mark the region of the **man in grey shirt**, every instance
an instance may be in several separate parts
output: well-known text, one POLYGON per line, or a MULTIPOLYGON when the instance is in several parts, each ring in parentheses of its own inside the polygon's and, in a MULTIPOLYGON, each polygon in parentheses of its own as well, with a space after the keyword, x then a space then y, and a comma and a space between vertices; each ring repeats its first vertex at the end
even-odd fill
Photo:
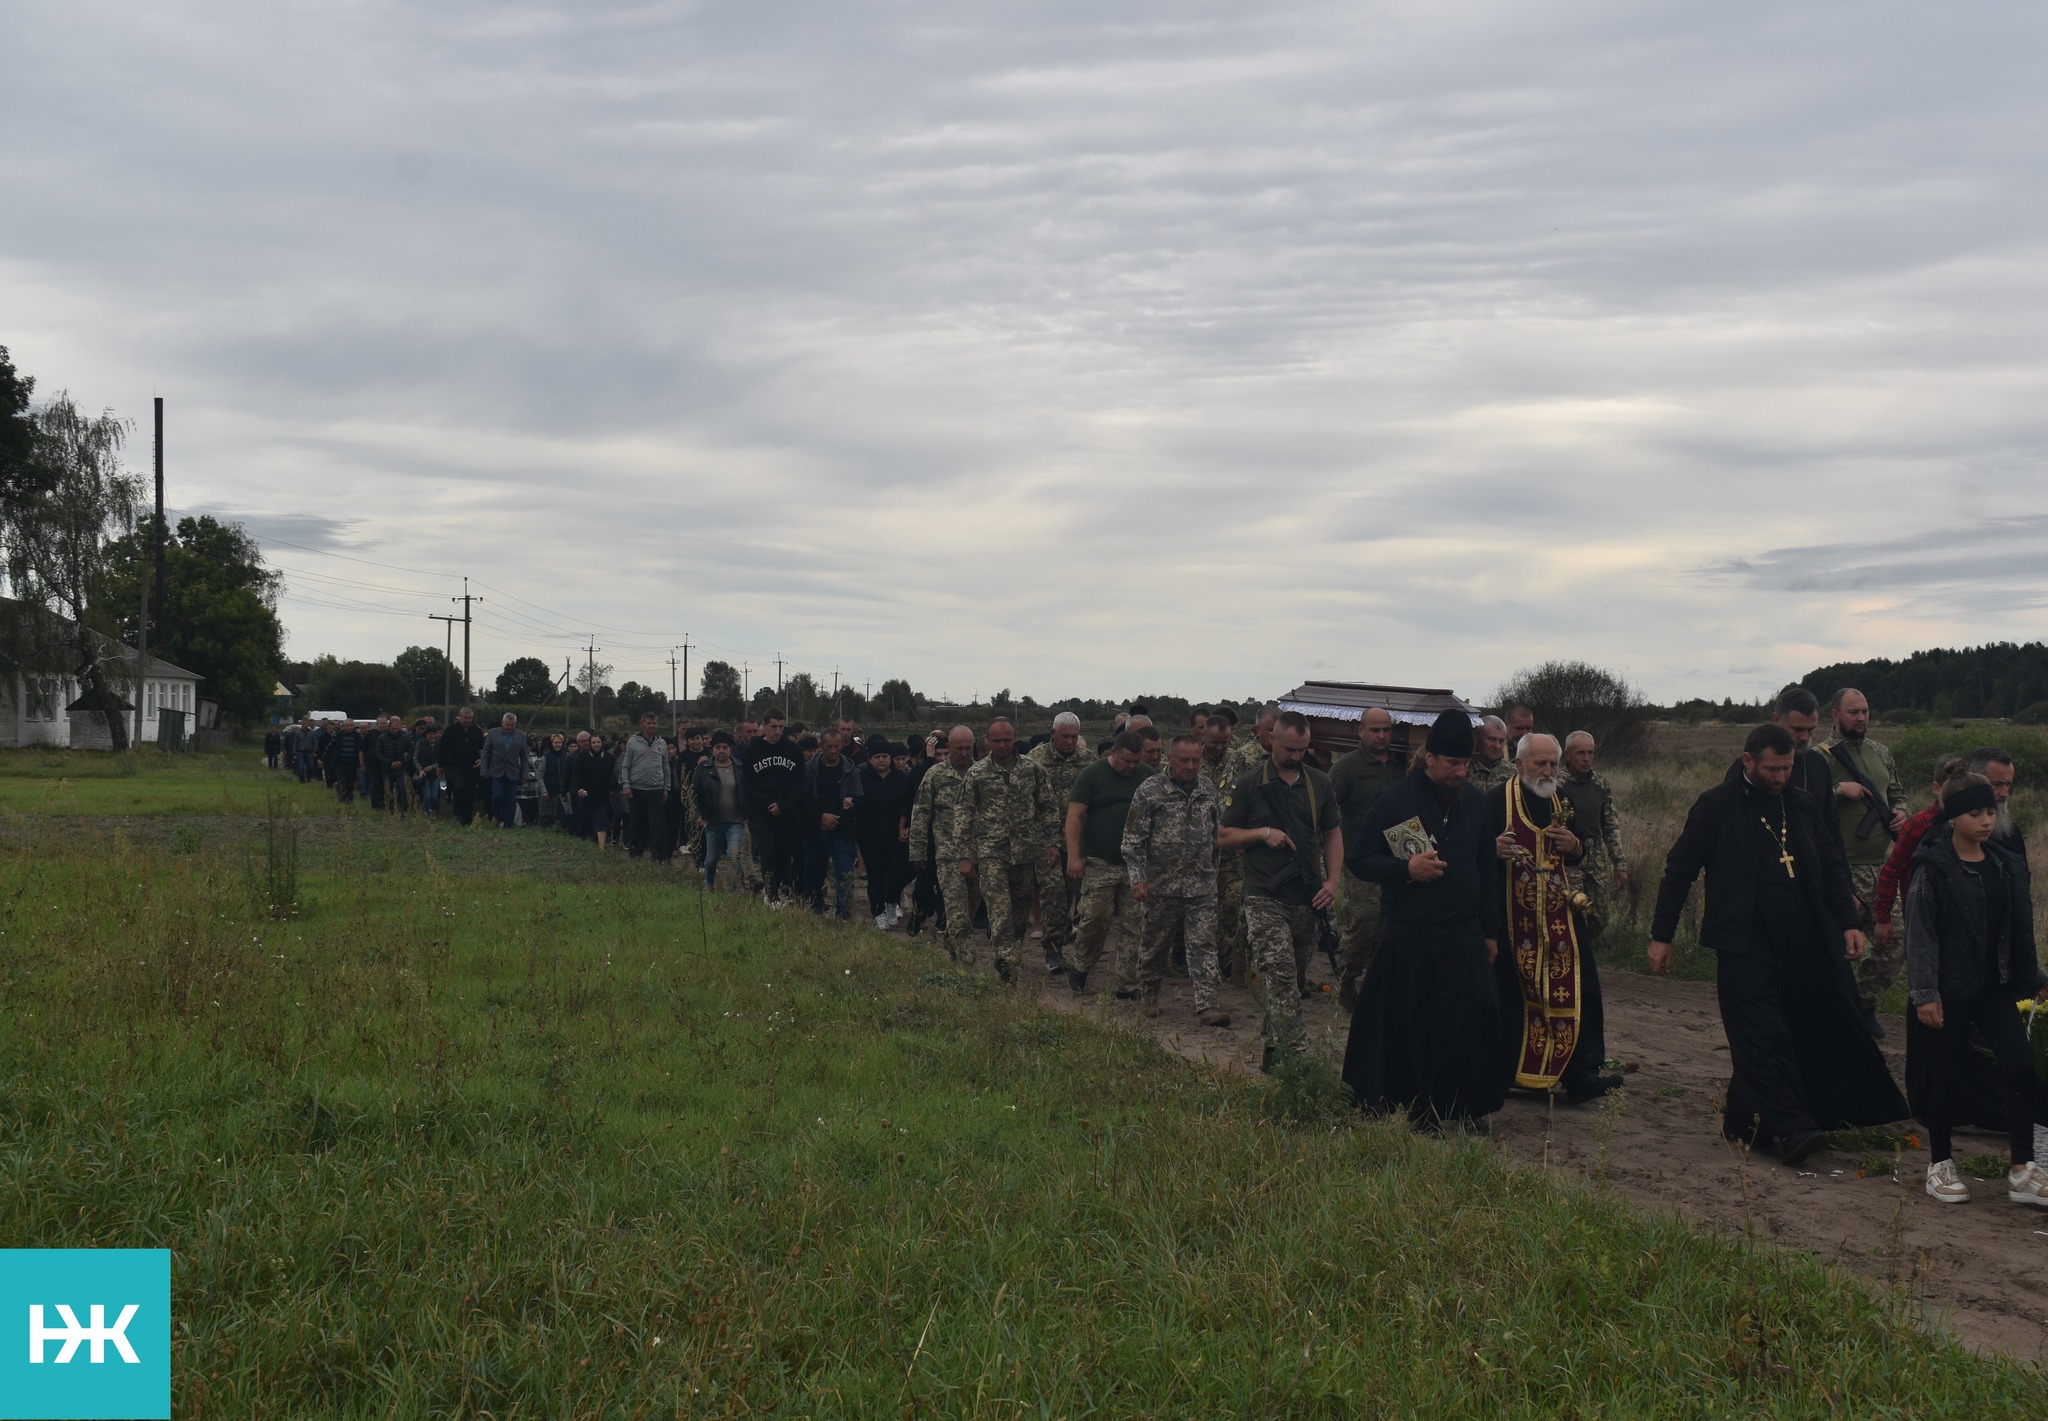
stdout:
POLYGON ((667 830, 666 802, 668 746, 658 733, 658 716, 651 711, 642 714, 638 732, 626 740, 619 754, 616 773, 628 810, 626 840, 630 856, 637 859, 651 848, 655 862, 666 864, 673 853, 667 830))
POLYGON ((484 736, 480 760, 481 771, 490 789, 491 812, 502 827, 511 828, 515 823, 518 790, 527 772, 526 736, 517 730, 517 716, 508 712, 502 718, 501 725, 484 736))

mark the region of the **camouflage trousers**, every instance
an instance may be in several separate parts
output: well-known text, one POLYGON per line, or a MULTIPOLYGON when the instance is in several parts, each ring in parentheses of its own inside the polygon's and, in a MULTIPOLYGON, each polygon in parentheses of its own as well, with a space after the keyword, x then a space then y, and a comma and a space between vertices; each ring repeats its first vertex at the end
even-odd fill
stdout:
POLYGON ((1131 891, 1127 867, 1088 857, 1084 862, 1078 927, 1074 944, 1068 955, 1070 969, 1087 973, 1102 959, 1108 935, 1113 926, 1118 932, 1116 955, 1118 989, 1131 987, 1137 978, 1140 923, 1140 907, 1131 891))
POLYGON ((1342 945, 1338 986, 1342 999, 1353 999, 1383 935, 1380 885, 1361 879, 1346 868, 1341 871, 1343 896, 1341 924, 1342 945))
POLYGON ((1244 901, 1245 937, 1248 954, 1259 979, 1253 991, 1262 1011, 1262 1037, 1277 1055, 1301 1054, 1308 1048, 1299 984, 1306 973, 1318 938, 1315 910, 1305 905, 1288 905, 1263 895, 1247 895, 1244 901))
POLYGON ((1852 965, 1860 1003, 1866 1010, 1873 1009, 1881 996, 1898 978, 1904 966, 1904 933, 1895 929, 1889 944, 1881 947, 1876 940, 1874 911, 1880 865, 1853 865, 1849 866, 1853 892, 1859 904, 1858 925, 1866 938, 1866 952, 1862 959, 1852 965))
POLYGON ((1216 946, 1220 974, 1242 983, 1246 974, 1243 860, 1242 850, 1224 850, 1219 853, 1217 884, 1217 923, 1216 946))
POLYGON ((1064 955, 1066 949, 1074 941, 1075 931, 1070 911, 1065 855, 1063 850, 1058 864, 1040 870, 1038 876, 1039 901, 1043 927, 1041 943, 1048 961, 1057 955, 1064 955))
POLYGON ((956 862, 944 862, 937 865, 936 874, 946 927, 940 933, 941 944, 952 960, 967 966, 975 966, 978 955, 973 929, 977 899, 976 880, 968 879, 960 873, 956 862))
POLYGON ((1143 906, 1142 947, 1138 962, 1138 984, 1142 993, 1157 994, 1173 946, 1178 942, 1184 946, 1196 1013, 1216 1008, 1220 983, 1216 947, 1217 920, 1216 895, 1195 896, 1151 896, 1143 906))
MULTIPOLYGON (((1020 967, 1023 947, 1029 930, 1031 908, 1038 887, 1035 864, 977 861, 976 877, 988 911, 990 936, 995 963, 1016 972, 1020 967)), ((964 931, 971 933, 971 922, 969 918, 964 931)))

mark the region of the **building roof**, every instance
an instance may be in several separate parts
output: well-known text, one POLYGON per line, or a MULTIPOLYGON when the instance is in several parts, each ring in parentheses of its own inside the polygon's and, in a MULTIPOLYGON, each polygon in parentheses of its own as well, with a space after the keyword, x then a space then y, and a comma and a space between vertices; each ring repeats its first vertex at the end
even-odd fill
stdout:
MULTIPOLYGON (((102 633, 95 633, 102 646, 102 653, 117 671, 125 672, 131 670, 136 659, 136 649, 102 633)), ((199 673, 175 665, 152 655, 144 677, 158 679, 185 679, 195 681, 203 679, 199 673)), ((15 598, 0 595, 0 607, 15 608, 27 605, 15 598)), ((68 628, 73 625, 70 619, 49 613, 54 622, 68 628)), ((68 669, 51 668, 40 674, 68 674, 68 669)))
POLYGON ((1329 681, 1308 681, 1282 696, 1278 703, 1281 710, 1294 710, 1309 718, 1345 722, 1360 722, 1368 708, 1385 708, 1398 724, 1429 726, 1444 710, 1462 710, 1477 723, 1479 718, 1470 706, 1449 689, 1434 689, 1329 681))
MULTIPOLYGON (((146 677, 156 679, 186 679, 196 681, 203 678, 197 673, 177 666, 152 655, 146 677)), ((134 649, 123 646, 121 651, 132 658, 134 649)))

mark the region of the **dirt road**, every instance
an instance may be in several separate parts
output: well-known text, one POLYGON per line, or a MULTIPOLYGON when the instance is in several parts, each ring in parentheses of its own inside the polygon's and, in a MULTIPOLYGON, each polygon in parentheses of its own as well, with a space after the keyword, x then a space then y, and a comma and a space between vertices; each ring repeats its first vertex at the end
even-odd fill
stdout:
MULTIPOLYGON (((1804 1250, 1867 1277, 1875 1287, 1904 1289, 1930 1323, 1947 1327, 1968 1344, 2030 1361, 2048 1360, 2048 1213, 2009 1203, 2000 1182, 1972 1181, 1973 1201, 1964 1207, 1937 1205, 1920 1187, 1928 1157, 1923 1147, 1895 1156, 1822 1150, 1796 1171, 1765 1155, 1746 1157, 1720 1139, 1719 1102, 1729 1060, 1712 986, 1610 970, 1604 973, 1609 1055, 1632 1065, 1624 1098, 1613 1108, 1574 1108, 1519 1093, 1492 1122, 1494 1142, 1520 1162, 1590 1179, 1603 1170, 1607 1186, 1645 1206, 1671 1209, 1705 1226, 1804 1250)), ((1101 995, 1076 998, 1055 978, 1041 995, 1056 1010, 1083 1012, 1153 1035, 1179 1054, 1249 1073, 1260 1066, 1258 1019, 1247 992, 1226 987, 1224 1006, 1235 1018, 1227 1030, 1196 1025, 1185 980, 1169 980, 1157 1019, 1101 995)), ((1307 1001, 1313 1047, 1335 1063, 1341 1058, 1349 1021, 1327 990, 1307 1001)), ((1957 1156, 2004 1153, 2004 1137, 1958 1131, 1957 1156)), ((1903 1079, 1903 1024, 1894 1018, 1886 1046, 1896 1078, 1903 1079)), ((1318 980, 1327 982, 1326 964, 1317 962, 1318 980)))

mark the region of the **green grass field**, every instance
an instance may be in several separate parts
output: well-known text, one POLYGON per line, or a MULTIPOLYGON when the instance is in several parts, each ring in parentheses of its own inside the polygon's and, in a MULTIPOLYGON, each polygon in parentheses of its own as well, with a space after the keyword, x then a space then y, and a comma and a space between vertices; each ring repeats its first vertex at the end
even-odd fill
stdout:
POLYGON ((197 754, 160 754, 151 746, 129 756, 55 750, 0 750, 0 814, 89 816, 257 814, 263 811, 267 792, 280 778, 264 766, 259 752, 243 747, 197 754))
MULTIPOLYGON (((384 822, 292 785, 286 795, 322 815, 305 841, 296 920, 266 918, 256 838, 223 834, 196 846, 12 817, 0 839, 0 1231, 10 1246, 152 1245, 174 1250, 178 1414, 766 1416, 1964 1416, 2039 1412, 2041 1374, 1968 1354, 1908 1321, 1907 1306, 1796 1256, 1721 1238, 1501 1163, 1483 1142, 1430 1140, 1332 1108, 1327 1081, 1247 1082, 1193 1067, 1143 1039, 1036 1009, 902 941, 697 893, 677 875, 541 837, 384 822)), ((167 804, 205 780, 183 768, 107 779, 167 804)), ((8 774, 9 804, 35 781, 8 774)))

